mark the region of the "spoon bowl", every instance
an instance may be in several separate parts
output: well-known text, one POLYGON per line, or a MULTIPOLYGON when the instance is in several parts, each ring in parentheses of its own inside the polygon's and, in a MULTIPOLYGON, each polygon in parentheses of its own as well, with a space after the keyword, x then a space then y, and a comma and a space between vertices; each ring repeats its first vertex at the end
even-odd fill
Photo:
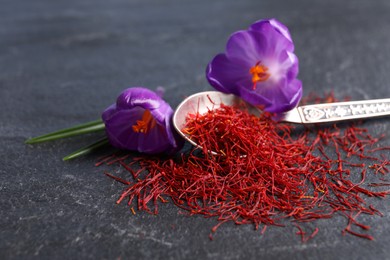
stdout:
MULTIPOLYGON (((205 92, 201 92, 190 96, 182 101, 178 106, 173 116, 173 124, 178 133, 190 143, 195 146, 201 148, 198 144, 192 140, 190 135, 187 134, 182 131, 186 124, 186 119, 189 114, 195 114, 199 113, 201 115, 213 110, 220 108, 222 104, 229 106, 233 106, 238 105, 243 103, 244 101, 238 97, 232 94, 225 94, 221 92, 215 91, 207 91, 205 92)), ((260 115, 260 110, 248 104, 247 105, 248 111, 252 114, 256 115, 260 115)), ((216 152, 210 152, 214 154, 216 152)))

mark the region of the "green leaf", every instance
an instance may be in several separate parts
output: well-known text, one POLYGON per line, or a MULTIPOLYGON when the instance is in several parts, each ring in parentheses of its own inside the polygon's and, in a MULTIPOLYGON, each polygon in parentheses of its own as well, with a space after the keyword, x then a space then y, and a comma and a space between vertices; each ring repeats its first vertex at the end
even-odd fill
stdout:
POLYGON ((78 157, 84 155, 89 154, 95 151, 99 148, 108 144, 109 144, 109 140, 105 137, 94 143, 84 147, 64 157, 63 160, 64 161, 70 160, 78 157))
POLYGON ((27 144, 31 144, 49 141, 55 140, 68 137, 84 134, 103 130, 105 127, 104 123, 100 120, 95 120, 97 121, 94 121, 79 125, 69 128, 64 129, 47 134, 29 139, 24 142, 27 144))

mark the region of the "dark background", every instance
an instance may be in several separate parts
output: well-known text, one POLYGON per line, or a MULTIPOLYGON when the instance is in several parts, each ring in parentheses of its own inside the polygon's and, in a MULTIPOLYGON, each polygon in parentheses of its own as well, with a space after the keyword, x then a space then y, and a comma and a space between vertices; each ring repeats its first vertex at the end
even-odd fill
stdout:
MULTIPOLYGON (((161 205, 159 216, 139 212, 134 216, 125 204, 114 204, 123 186, 104 176, 103 171, 120 172, 116 167, 93 167, 100 153, 65 163, 60 160, 63 156, 101 137, 96 134, 38 145, 25 145, 24 140, 30 137, 99 118, 101 111, 114 101, 119 92, 127 87, 140 85, 153 89, 160 85, 166 88, 165 99, 175 108, 184 97, 193 93, 211 89, 205 78, 205 67, 216 53, 223 51, 228 36, 234 31, 245 28, 258 19, 276 17, 290 28, 300 62, 300 78, 303 82, 305 95, 314 91, 322 93, 333 89, 337 97, 349 96, 357 100, 390 97, 390 0, 315 1, 309 0, 290 1, 228 0, 221 1, 143 0, 44 0, 24 1, 0 0, 0 209, 0 254, 3 259, 31 258, 48 259, 88 259, 92 258, 119 259, 273 259, 389 259, 390 204, 388 200, 373 199, 369 201, 384 213, 383 217, 362 216, 361 220, 373 227, 370 233, 376 237, 375 242, 340 234, 347 221, 341 217, 315 222, 312 227, 319 226, 320 232, 316 238, 305 244, 301 243, 292 226, 284 228, 270 227, 263 236, 251 226, 237 226, 230 224, 223 225, 210 242, 208 235, 217 220, 183 216, 177 207, 170 204, 161 205)), ((367 121, 365 125, 373 134, 388 133, 390 126, 388 119, 367 121)), ((390 145, 388 138, 382 141, 382 145, 390 145)))

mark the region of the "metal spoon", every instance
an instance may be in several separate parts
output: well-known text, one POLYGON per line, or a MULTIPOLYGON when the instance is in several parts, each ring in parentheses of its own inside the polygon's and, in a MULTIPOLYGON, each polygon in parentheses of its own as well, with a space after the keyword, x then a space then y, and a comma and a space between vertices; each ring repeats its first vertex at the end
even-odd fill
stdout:
MULTIPOLYGON (((300 106, 293 109, 285 113, 280 116, 280 121, 293 123, 306 124, 341 121, 384 116, 390 115, 390 98, 385 99, 380 99, 359 101, 341 102, 300 106)), ((208 91, 195 94, 188 97, 179 104, 173 116, 173 125, 180 135, 193 145, 199 147, 198 144, 191 140, 191 136, 182 132, 186 122, 187 115, 196 113, 203 114, 211 110, 218 109, 222 103, 231 106, 243 101, 238 96, 215 91, 208 91)), ((249 112, 255 115, 259 115, 261 111, 255 107, 248 105, 249 112)))

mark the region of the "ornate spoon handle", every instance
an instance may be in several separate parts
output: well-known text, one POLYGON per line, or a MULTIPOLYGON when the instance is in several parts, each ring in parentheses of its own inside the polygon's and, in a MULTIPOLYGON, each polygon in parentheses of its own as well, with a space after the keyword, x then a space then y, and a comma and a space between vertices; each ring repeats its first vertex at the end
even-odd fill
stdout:
POLYGON ((330 122, 346 120, 384 116, 390 115, 390 98, 386 99, 382 99, 358 101, 343 102, 309 105, 298 107, 284 114, 282 121, 297 123, 315 123, 330 122))

